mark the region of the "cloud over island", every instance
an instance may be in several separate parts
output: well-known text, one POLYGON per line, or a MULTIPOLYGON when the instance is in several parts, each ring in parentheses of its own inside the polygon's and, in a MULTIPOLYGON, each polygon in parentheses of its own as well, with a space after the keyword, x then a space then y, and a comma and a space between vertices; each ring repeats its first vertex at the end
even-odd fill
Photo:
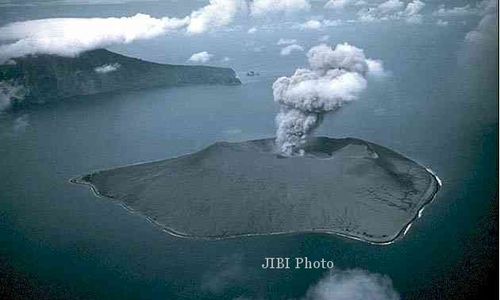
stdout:
POLYGON ((138 14, 129 17, 91 18, 53 18, 11 23, 0 28, 0 39, 3 43, 0 47, 0 62, 4 62, 13 57, 18 57, 33 54, 55 54, 63 56, 75 56, 82 52, 94 49, 106 47, 117 44, 125 44, 140 40, 149 39, 181 30, 188 34, 200 34, 230 24, 245 2, 238 0, 210 0, 209 4, 193 12, 189 15, 181 18, 172 18, 168 17, 156 18, 146 14, 138 14))
POLYGON ((202 51, 202 52, 195 53, 191 55, 191 56, 188 60, 189 62, 198 63, 205 63, 209 61, 213 56, 213 54, 211 54, 206 51, 202 51))

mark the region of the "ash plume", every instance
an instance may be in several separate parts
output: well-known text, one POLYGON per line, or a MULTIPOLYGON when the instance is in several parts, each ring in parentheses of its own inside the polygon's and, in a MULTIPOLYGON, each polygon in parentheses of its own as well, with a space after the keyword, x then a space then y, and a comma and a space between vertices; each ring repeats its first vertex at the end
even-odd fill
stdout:
POLYGON ((382 76, 384 73, 381 61, 366 58, 362 49, 344 43, 337 45, 333 48, 324 44, 313 47, 307 53, 310 69, 298 68, 291 77, 280 77, 273 83, 273 91, 274 101, 280 104, 280 110, 276 117, 277 133, 276 143, 278 150, 288 155, 300 155, 304 154, 303 147, 307 139, 320 124, 325 114, 337 110, 344 104, 358 99, 361 92, 367 87, 367 76, 382 76))

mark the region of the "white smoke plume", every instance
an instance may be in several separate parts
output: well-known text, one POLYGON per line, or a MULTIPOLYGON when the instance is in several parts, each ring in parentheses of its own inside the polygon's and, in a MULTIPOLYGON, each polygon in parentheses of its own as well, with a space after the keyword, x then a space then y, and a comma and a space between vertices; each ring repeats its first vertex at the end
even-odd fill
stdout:
POLYGON ((210 0, 209 4, 183 18, 155 18, 145 14, 137 14, 131 17, 111 18, 57 18, 34 20, 12 23, 0 28, 0 64, 13 57, 19 57, 31 54, 54 54, 71 57, 85 51, 105 47, 116 44, 124 44, 143 39, 150 39, 158 36, 185 29, 188 34, 199 34, 215 28, 227 25, 232 22, 239 9, 245 5, 242 0, 210 0))
POLYGON ((305 299, 310 300, 363 300, 367 299, 374 300, 399 300, 400 296, 394 289, 390 278, 386 276, 365 271, 364 270, 354 269, 355 270, 334 271, 330 274, 321 280, 314 286, 308 290, 305 299))
POLYGON ((334 49, 324 44, 311 48, 307 54, 310 69, 298 68, 292 76, 278 78, 273 85, 273 91, 274 101, 280 104, 280 110, 276 118, 277 130, 276 143, 278 150, 288 155, 300 155, 304 153, 303 149, 308 137, 320 124, 325 114, 339 109, 343 104, 357 99, 362 91, 367 87, 367 75, 379 76, 384 73, 382 62, 366 58, 362 49, 344 43, 336 45, 334 49))

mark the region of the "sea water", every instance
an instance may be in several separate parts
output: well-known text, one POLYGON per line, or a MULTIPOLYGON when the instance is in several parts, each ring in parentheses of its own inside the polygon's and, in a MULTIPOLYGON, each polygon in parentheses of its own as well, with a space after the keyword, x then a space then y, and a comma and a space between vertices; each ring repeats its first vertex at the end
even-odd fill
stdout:
MULTIPOLYGON (((497 137, 498 82, 496 49, 484 52, 468 49, 463 43, 464 35, 476 25, 480 17, 469 16, 465 22, 450 22, 449 26, 439 27, 429 21, 415 26, 391 21, 376 25, 348 23, 317 32, 299 31, 286 24, 264 26, 259 35, 249 35, 247 20, 238 21, 234 29, 185 38, 181 33, 109 49, 119 53, 157 62, 184 64, 193 52, 207 51, 216 55, 208 64, 233 67, 244 83, 240 86, 204 86, 158 89, 83 97, 0 116, 0 277, 5 286, 19 286, 39 298, 172 299, 227 298, 244 297, 283 298, 301 297, 327 270, 262 270, 264 257, 307 257, 312 260, 329 259, 340 269, 358 268, 390 276, 398 293, 407 298, 430 295, 448 295, 475 288, 471 280, 484 277, 496 265, 497 175, 498 156, 497 137), (217 141, 241 141, 274 136, 274 118, 277 108, 273 102, 271 85, 277 77, 290 75, 296 68, 307 65, 303 52, 281 57, 276 43, 279 38, 296 38, 306 49, 319 43, 317 39, 326 34, 330 36, 329 43, 348 42, 364 49, 367 56, 383 60, 389 77, 371 82, 360 100, 327 117, 317 133, 334 137, 357 137, 389 147, 432 169, 444 181, 440 193, 402 240, 387 246, 377 246, 334 236, 304 234, 266 236, 214 241, 181 239, 171 236, 112 202, 97 198, 88 190, 69 183, 70 178, 96 170, 171 157, 197 151, 217 141), (258 71, 260 76, 246 77, 248 71, 258 71)), ((73 5, 3 6, 0 11, 2 25, 12 21, 51 17, 123 16, 143 12, 157 17, 183 15, 201 4, 179 1, 97 5, 73 5)))

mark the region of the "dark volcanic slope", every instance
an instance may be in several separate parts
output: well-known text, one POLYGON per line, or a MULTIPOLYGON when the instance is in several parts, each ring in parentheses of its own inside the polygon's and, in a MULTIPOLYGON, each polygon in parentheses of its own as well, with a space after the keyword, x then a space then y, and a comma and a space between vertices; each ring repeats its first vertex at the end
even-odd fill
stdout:
POLYGON ((386 243, 395 240, 417 216, 422 207, 430 202, 439 188, 439 184, 435 176, 418 164, 386 148, 364 141, 350 138, 342 139, 317 138, 310 143, 307 156, 299 157, 284 157, 276 154, 273 149, 274 141, 270 139, 235 143, 217 143, 199 152, 177 158, 102 171, 78 178, 73 182, 91 184, 98 194, 118 200, 131 209, 141 213, 176 235, 203 238, 219 238, 249 235, 297 232, 313 232, 334 233, 375 243, 386 243))
POLYGON ((36 102, 46 102, 79 95, 88 95, 107 92, 141 89, 153 87, 168 86, 176 86, 200 84, 214 84, 235 85, 241 83, 232 69, 206 66, 190 66, 161 64, 149 62, 134 58, 128 57, 102 49, 84 52, 75 58, 50 55, 44 55, 28 56, 14 59, 12 64, 0 65, 0 84, 24 88, 26 95, 22 101, 14 101, 14 106, 24 105, 36 102))

